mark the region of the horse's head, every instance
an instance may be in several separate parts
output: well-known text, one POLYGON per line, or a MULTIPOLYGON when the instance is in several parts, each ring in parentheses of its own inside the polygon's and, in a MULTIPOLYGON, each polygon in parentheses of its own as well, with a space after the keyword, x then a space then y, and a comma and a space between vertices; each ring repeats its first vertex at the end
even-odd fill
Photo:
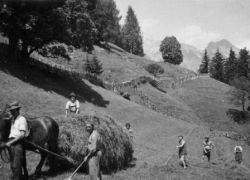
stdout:
POLYGON ((11 120, 11 115, 9 111, 6 109, 8 109, 8 105, 7 104, 2 112, 0 112, 0 145, 2 142, 6 142, 8 140, 8 136, 10 132, 11 120))

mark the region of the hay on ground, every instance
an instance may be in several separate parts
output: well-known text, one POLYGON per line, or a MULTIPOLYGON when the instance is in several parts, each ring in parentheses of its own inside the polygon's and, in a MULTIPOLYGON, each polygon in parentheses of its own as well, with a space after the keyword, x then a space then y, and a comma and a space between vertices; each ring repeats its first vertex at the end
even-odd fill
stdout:
POLYGON ((84 158, 86 154, 88 138, 89 135, 86 131, 85 126, 86 122, 90 122, 94 123, 95 129, 99 131, 100 136, 100 140, 98 143, 98 145, 102 151, 101 166, 102 171, 109 172, 116 171, 123 168, 127 166, 132 159, 133 153, 132 141, 127 133, 123 129, 118 123, 110 117, 106 115, 100 114, 94 113, 96 114, 89 114, 79 115, 72 117, 60 117, 56 119, 59 124, 60 128, 59 143, 59 150, 62 155, 66 156, 69 160, 75 164, 80 164, 84 158))

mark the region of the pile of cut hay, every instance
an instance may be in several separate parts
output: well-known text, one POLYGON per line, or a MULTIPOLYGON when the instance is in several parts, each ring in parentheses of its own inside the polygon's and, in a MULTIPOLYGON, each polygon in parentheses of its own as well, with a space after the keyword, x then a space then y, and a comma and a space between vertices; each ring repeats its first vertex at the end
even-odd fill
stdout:
POLYGON ((102 151, 101 166, 101 170, 105 172, 110 172, 119 170, 127 166, 132 159, 133 155, 133 150, 132 141, 129 136, 121 126, 117 124, 115 120, 108 116, 103 114, 97 113, 87 114, 79 115, 71 117, 59 117, 55 119, 59 124, 60 128, 59 143, 59 153, 64 156, 65 156, 72 162, 77 165, 81 163, 86 155, 86 151, 87 147, 89 134, 86 131, 86 122, 93 122, 95 129, 100 133, 100 139, 98 145, 102 151))

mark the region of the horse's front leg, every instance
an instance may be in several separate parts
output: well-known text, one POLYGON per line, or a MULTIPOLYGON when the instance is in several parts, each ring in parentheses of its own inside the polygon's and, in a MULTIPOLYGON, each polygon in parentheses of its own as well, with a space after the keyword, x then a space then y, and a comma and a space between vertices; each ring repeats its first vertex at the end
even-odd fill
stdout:
POLYGON ((47 154, 43 152, 41 152, 41 158, 39 163, 36 168, 35 173, 36 177, 37 176, 41 175, 41 170, 45 160, 47 156, 47 154))

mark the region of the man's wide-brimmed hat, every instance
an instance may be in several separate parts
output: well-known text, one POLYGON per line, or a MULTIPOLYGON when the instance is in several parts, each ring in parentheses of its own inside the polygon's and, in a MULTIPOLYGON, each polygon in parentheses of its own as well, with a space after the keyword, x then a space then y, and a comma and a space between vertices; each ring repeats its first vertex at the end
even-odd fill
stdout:
POLYGON ((94 123, 90 121, 86 122, 86 127, 92 127, 93 128, 94 127, 94 123))
POLYGON ((72 93, 70 93, 69 97, 76 97, 76 95, 73 91, 72 93))
POLYGON ((15 102, 10 103, 8 109, 9 110, 11 110, 20 109, 21 107, 18 101, 13 101, 15 102))

